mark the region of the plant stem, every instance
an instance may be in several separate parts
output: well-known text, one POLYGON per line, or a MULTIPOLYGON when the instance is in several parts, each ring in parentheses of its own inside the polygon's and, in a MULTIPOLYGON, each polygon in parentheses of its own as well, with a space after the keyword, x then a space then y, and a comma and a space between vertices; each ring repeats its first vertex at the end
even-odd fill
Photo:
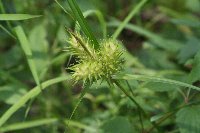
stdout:
POLYGON ((88 38, 91 43, 92 45, 93 43, 94 48, 97 49, 99 48, 99 44, 96 38, 92 32, 90 27, 89 26, 82 13, 76 1, 77 0, 67 0, 70 7, 72 11, 74 17, 78 22, 83 31, 88 38))
POLYGON ((94 56, 92 54, 81 40, 77 35, 72 32, 73 31, 68 30, 68 31, 76 40, 88 54, 90 56, 92 56, 90 57, 94 59, 94 56))
MULTIPOLYGON (((0 0, 0 7, 1 11, 3 14, 6 13, 2 0, 0 0)), ((11 23, 8 21, 6 21, 6 25, 7 23, 9 30, 10 28, 11 33, 12 31, 13 33, 11 23)), ((15 39, 16 39, 16 38, 15 37, 15 39)))
POLYGON ((147 114, 145 112, 141 107, 135 100, 135 99, 132 98, 121 85, 120 83, 119 85, 119 82, 115 80, 112 80, 123 92, 132 102, 134 102, 137 107, 145 114, 147 114))
POLYGON ((146 117, 146 114, 144 110, 142 108, 136 101, 136 100, 131 97, 121 85, 120 83, 119 85, 119 82, 115 80, 112 80, 121 90, 133 103, 137 106, 138 113, 139 117, 142 130, 142 133, 144 131, 144 127, 142 117, 141 111, 146 117))
POLYGON ((140 3, 137 4, 128 15, 125 19, 119 26, 115 32, 114 31, 113 38, 116 39, 117 38, 123 29, 131 19, 133 16, 139 12, 141 8, 148 0, 141 0, 140 3))
POLYGON ((172 112, 168 114, 160 120, 159 122, 156 123, 156 122, 154 126, 153 126, 147 131, 145 133, 151 133, 153 130, 157 125, 160 125, 164 121, 173 115, 175 112, 172 112), (155 125, 156 125, 156 126, 155 125))
MULTIPOLYGON (((9 108, 0 118, 0 128, 13 114, 23 106, 24 106, 25 103, 31 99, 35 97, 41 93, 41 89, 40 86, 37 86, 33 88, 27 93, 18 100, 20 101, 18 101, 9 108)), ((43 82, 45 83, 40 84, 44 87, 42 88, 45 89, 49 86, 66 80, 70 77, 66 76, 61 76, 63 77, 59 77, 43 82)))
POLYGON ((17 39, 13 34, 2 25, 0 25, 0 28, 3 30, 13 38, 13 39, 17 39))
POLYGON ((133 97, 134 95, 134 94, 133 90, 132 90, 130 85, 128 81, 126 80, 127 85, 133 97))
POLYGON ((185 104, 185 103, 181 105, 172 111, 167 113, 165 113, 167 114, 163 117, 156 123, 148 130, 146 130, 148 131, 144 133, 151 133, 155 127, 156 129, 158 125, 159 125, 167 119, 173 115, 179 110, 185 107, 192 106, 190 105, 195 105, 200 103, 200 101, 196 101, 198 102, 194 102, 185 104))
POLYGON ((29 121, 22 122, 11 124, 1 127, 0 128, 0 132, 13 132, 17 130, 21 130, 21 131, 26 129, 29 128, 37 127, 47 125, 58 123, 62 123, 60 122, 64 121, 62 122, 66 125, 70 120, 70 126, 72 126, 78 128, 83 129, 87 131, 95 132, 97 130, 94 128, 84 124, 77 121, 67 119, 57 118, 44 118, 46 119, 41 119, 29 121))

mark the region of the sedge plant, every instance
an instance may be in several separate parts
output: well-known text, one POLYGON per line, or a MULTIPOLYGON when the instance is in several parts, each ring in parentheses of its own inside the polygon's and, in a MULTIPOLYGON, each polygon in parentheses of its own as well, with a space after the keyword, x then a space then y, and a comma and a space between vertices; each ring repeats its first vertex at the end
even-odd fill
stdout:
MULTIPOLYGON (((170 84, 192 89, 200 91, 200 88, 189 84, 174 80, 155 77, 145 75, 127 74, 123 74, 119 75, 120 72, 123 71, 123 55, 124 51, 120 47, 120 41, 116 40, 121 31, 122 31, 134 15, 138 13, 142 6, 149 0, 141 0, 132 10, 122 23, 120 23, 117 29, 114 33, 112 37, 107 39, 97 40, 92 32, 76 2, 76 0, 67 0, 72 12, 72 16, 75 22, 78 23, 81 29, 82 33, 69 31, 70 37, 67 42, 71 45, 65 50, 76 56, 77 60, 76 64, 67 68, 73 71, 72 78, 75 83, 82 81, 85 88, 81 95, 80 99, 72 114, 70 118, 71 119, 77 107, 84 95, 88 88, 95 82, 99 80, 105 80, 112 87, 118 87, 136 106, 138 110, 138 114, 140 121, 141 127, 141 131, 148 133, 152 132, 158 125, 171 116, 179 109, 193 104, 189 103, 178 108, 171 112, 155 117, 151 121, 153 122, 152 127, 144 130, 142 117, 145 116, 150 120, 149 116, 147 116, 145 112, 141 106, 137 102, 134 98, 134 95, 130 95, 130 94, 123 86, 119 81, 122 80, 135 80, 149 82, 158 82, 170 84)), ((37 76, 34 76, 33 72, 33 76, 36 80, 37 86, 32 89, 23 96, 14 104, 0 117, 0 131, 6 131, 6 126, 2 127, 12 115, 25 105, 30 99, 34 98, 39 95, 42 91, 40 90, 45 90, 49 86, 69 79, 69 77, 67 76, 58 77, 44 82, 43 83, 37 82, 37 76)), ((22 45, 26 45, 29 43, 27 41, 23 41, 26 36, 23 32, 22 28, 18 27, 15 30, 17 37, 20 41, 22 45), (24 37, 21 40, 20 37, 24 37)), ((43 123, 52 123, 59 120, 55 119, 51 119, 47 121, 43 121, 43 123)), ((30 67, 33 62, 29 61, 30 68, 32 68, 31 71, 35 69, 35 67, 30 67)), ((70 120, 71 125, 75 124, 70 120)), ((20 17, 15 15, 16 19, 20 17)), ((23 15, 24 19, 28 17, 23 15)), ((9 19, 9 15, 7 14, 7 15, 9 19)))
MULTIPOLYGON (((142 131, 143 133, 143 125, 142 114, 146 114, 142 108, 130 94, 123 87, 117 79, 114 79, 111 77, 122 70, 122 58, 123 50, 119 48, 120 43, 116 39, 119 34, 123 28, 130 20, 148 0, 143 0, 138 5, 125 20, 123 24, 117 29, 112 38, 104 39, 99 42, 97 40, 91 31, 89 26, 84 18, 82 13, 78 5, 75 0, 68 0, 68 3, 72 11, 73 16, 75 21, 76 19, 86 37, 82 36, 81 34, 77 32, 73 33, 72 31, 68 30, 71 37, 67 40, 70 45, 66 50, 66 51, 70 52, 78 58, 77 64, 70 67, 73 72, 72 77, 75 83, 81 80, 83 81, 83 86, 90 85, 98 80, 106 80, 111 88, 116 85, 136 106, 138 110, 138 113, 141 125, 142 131)), ((72 113, 69 119, 71 119, 83 97, 86 92, 86 90, 82 92, 82 93, 77 104, 72 113)))
MULTIPOLYGON (((68 41, 70 45, 67 49, 68 52, 70 52, 77 57, 78 60, 77 63, 69 68, 73 71, 72 78, 75 83, 81 80, 85 86, 85 84, 90 85, 98 80, 106 80, 110 86, 117 86, 136 106, 138 110, 138 113, 141 126, 141 133, 145 132, 143 124, 143 115, 149 119, 151 119, 146 114, 142 107, 138 104, 134 97, 129 94, 123 87, 118 80, 129 80, 133 79, 143 81, 158 82, 171 84, 189 88, 190 89, 195 89, 200 91, 200 88, 189 84, 173 80, 142 75, 137 75, 125 74, 114 76, 121 71, 123 67, 122 58, 123 51, 119 47, 120 43, 116 40, 122 29, 126 26, 133 16, 139 12, 141 8, 148 0, 143 0, 137 5, 133 9, 125 19, 119 26, 114 33, 112 38, 108 39, 101 40, 98 42, 91 30, 84 17, 78 5, 75 0, 68 0, 68 3, 72 11, 73 16, 74 20, 78 22, 85 36, 83 36, 77 32, 73 32, 69 31, 70 37, 68 41)), ((161 117, 157 123, 152 122, 152 127, 146 131, 149 133, 153 131, 154 128, 157 128, 158 125, 168 118, 173 115, 175 111, 166 114, 161 117)), ((70 118, 71 119, 78 105, 82 99, 86 91, 83 91, 79 101, 76 106, 70 118)), ((181 108, 185 106, 181 106, 181 108)))

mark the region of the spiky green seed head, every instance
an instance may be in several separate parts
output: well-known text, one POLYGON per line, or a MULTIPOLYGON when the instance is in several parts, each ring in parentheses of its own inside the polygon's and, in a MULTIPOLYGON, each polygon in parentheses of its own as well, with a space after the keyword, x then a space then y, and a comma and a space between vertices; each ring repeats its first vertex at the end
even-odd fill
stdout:
POLYGON ((80 57, 80 59, 84 58, 88 58, 90 55, 89 56, 88 52, 92 55, 94 56, 95 55, 95 51, 92 46, 92 45, 89 44, 89 40, 83 37, 78 33, 76 33, 74 37, 72 34, 68 41, 68 43, 71 45, 68 47, 68 51, 72 53, 74 55, 76 55, 80 57), (89 51, 84 50, 86 49, 89 51), (84 46, 84 47, 82 46, 83 44, 84 46))
POLYGON ((74 71, 72 76, 75 82, 82 80, 84 81, 82 82, 89 82, 91 83, 100 79, 107 79, 111 77, 111 75, 112 75, 118 72, 122 69, 122 58, 121 60, 122 51, 118 48, 119 43, 118 41, 111 39, 104 40, 100 42, 100 47, 98 50, 94 50, 92 46, 87 39, 84 38, 79 34, 76 35, 80 38, 78 40, 73 35, 69 40, 70 46, 67 51, 70 51, 75 55, 77 56, 78 60, 76 65, 70 67, 69 69, 73 70, 74 71))

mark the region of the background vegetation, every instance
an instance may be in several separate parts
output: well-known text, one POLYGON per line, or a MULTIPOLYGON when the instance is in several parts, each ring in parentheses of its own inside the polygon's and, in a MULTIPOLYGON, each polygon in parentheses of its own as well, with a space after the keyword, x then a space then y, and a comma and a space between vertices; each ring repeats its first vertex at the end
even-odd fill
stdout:
POLYGON ((145 113, 142 112, 120 89, 115 86, 109 86, 106 81, 94 83, 86 93, 84 97, 80 102, 80 95, 83 88, 81 81, 74 85, 71 80, 71 71, 66 68, 75 63, 75 58, 70 56, 70 53, 63 51, 68 44, 67 40, 69 37, 66 31, 66 27, 76 31, 84 31, 83 27, 80 23, 81 19, 76 23, 77 16, 74 16, 70 7, 67 1, 39 0, 0 0, 0 113, 0 132, 29 132, 33 133, 46 132, 93 133, 191 133, 200 133, 200 127, 199 85, 200 75, 200 0, 169 0, 165 1, 157 0, 76 0, 86 18, 88 24, 97 40, 113 37, 121 41, 124 49, 124 54, 123 73, 131 74, 124 76, 117 75, 115 78, 119 79, 121 85, 137 102, 145 113), (69 119, 74 109, 73 118, 69 119), (137 74, 140 77, 133 77, 137 74))

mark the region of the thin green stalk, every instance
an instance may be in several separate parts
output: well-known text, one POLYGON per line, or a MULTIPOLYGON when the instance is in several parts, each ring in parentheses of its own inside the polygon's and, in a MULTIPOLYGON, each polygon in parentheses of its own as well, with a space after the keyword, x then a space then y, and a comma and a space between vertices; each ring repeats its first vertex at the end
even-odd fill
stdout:
POLYGON ((200 91, 200 88, 196 86, 194 86, 190 84, 185 83, 183 82, 170 79, 162 78, 151 76, 145 75, 129 74, 123 74, 119 75, 115 75, 111 78, 115 79, 119 79, 132 80, 146 81, 153 82, 157 82, 169 84, 175 85, 183 87, 190 88, 195 90, 200 91))
POLYGON ((30 44, 26 36, 22 27, 20 26, 18 26, 14 28, 15 31, 18 39, 20 43, 21 47, 25 54, 28 62, 29 67, 31 71, 33 77, 37 85, 40 85, 40 82, 36 67, 34 58, 33 57, 32 51, 30 47, 30 44))
MULTIPOLYGON (((139 117, 141 125, 142 131, 142 133, 143 133, 144 129, 143 120, 142 119, 142 115, 140 111, 138 110, 139 117)), ((126 81, 127 85, 133 97, 134 97, 134 93, 133 90, 132 90, 130 85, 126 79, 126 81)))
POLYGON ((96 14, 97 19, 98 19, 101 26, 103 37, 104 38, 106 38, 107 33, 107 29, 106 22, 102 13, 98 10, 88 10, 84 12, 83 13, 84 17, 87 18, 89 16, 94 14, 95 16, 96 14))
MULTIPOLYGON (((143 126, 142 117, 141 111, 143 114, 144 115, 149 119, 151 118, 145 113, 145 112, 141 106, 136 102, 136 100, 131 97, 128 93, 127 91, 126 93, 126 91, 117 81, 113 79, 112 81, 120 88, 129 99, 133 102, 134 102, 138 109, 140 122, 141 122, 141 126, 143 126)), ((152 122, 151 123, 155 129, 156 128, 158 130, 159 130, 157 125, 155 124, 157 123, 152 122)), ((143 130, 144 132, 144 129, 143 130)))
POLYGON ((130 85, 128 81, 126 80, 127 85, 133 97, 134 95, 134 94, 133 90, 132 90, 130 85))
POLYGON ((68 0, 68 3, 72 11, 73 15, 78 22, 83 31, 88 38, 91 43, 92 45, 93 43, 94 49, 98 49, 99 48, 99 44, 91 30, 81 11, 76 1, 77 0, 68 0))
POLYGON ((82 92, 80 97, 79 98, 79 99, 74 108, 69 118, 69 120, 66 124, 66 127, 64 133, 67 133, 67 128, 68 128, 70 124, 70 120, 71 120, 75 113, 78 108, 78 107, 83 99, 86 93, 87 92, 82 92))
POLYGON ((131 19, 131 18, 139 12, 142 7, 148 0, 141 0, 140 3, 138 3, 135 7, 134 6, 132 10, 124 20, 119 26, 115 32, 114 31, 113 38, 116 39, 118 37, 121 32, 131 19))
MULTIPOLYGON (((155 124, 157 127, 159 125, 167 119, 173 115, 174 115, 175 112, 173 112, 166 115, 166 116, 159 120, 160 121, 155 124)), ((152 126, 149 130, 144 133, 151 133, 155 128, 155 126, 152 126)))
POLYGON ((118 84, 120 83, 115 80, 112 80, 122 91, 136 106, 145 114, 147 114, 145 112, 142 108, 136 101, 136 100, 131 97, 121 85, 122 84, 118 84))
POLYGON ((27 107, 25 111, 24 117, 24 121, 25 121, 31 108, 32 103, 34 102, 35 98, 32 98, 29 102, 27 107))
POLYGON ((61 121, 64 121, 64 124, 67 124, 69 120, 70 122, 70 126, 71 126, 82 129, 93 132, 97 131, 95 130, 97 129, 88 126, 77 121, 70 120, 66 119, 62 120, 58 118, 44 118, 46 119, 41 119, 29 121, 17 123, 12 124, 4 126, 0 128, 0 132, 8 132, 13 131, 11 132, 18 130, 22 130, 24 129, 36 127, 46 125, 57 123, 61 121))
MULTIPOLYGON (((37 86, 33 88, 27 93, 13 105, 0 117, 0 128, 13 114, 23 106, 24 106, 25 103, 31 99, 34 98, 41 93, 41 89, 40 86, 37 86)), ((47 81, 41 84, 43 87, 42 89, 44 90, 45 89, 49 86, 66 80, 70 77, 66 76, 62 76, 62 77, 55 78, 47 81)))
POLYGON ((62 10, 67 14, 75 21, 71 14, 60 4, 57 0, 55 0, 55 1, 62 10))
POLYGON ((200 101, 196 101, 198 102, 193 102, 185 104, 185 103, 173 110, 173 111, 165 113, 165 115, 159 119, 159 121, 149 129, 145 132, 147 133, 151 133, 155 128, 158 128, 156 126, 160 125, 160 124, 173 115, 179 110, 186 107, 193 105, 196 105, 200 103, 200 101))
POLYGON ((142 133, 144 131, 144 127, 142 118, 142 114, 140 113, 143 113, 146 117, 146 114, 144 110, 142 108, 136 101, 136 100, 131 97, 127 91, 126 93, 126 91, 121 85, 118 81, 114 80, 112 80, 121 90, 137 107, 139 117, 142 130, 142 133))
POLYGON ((68 122, 65 129, 64 133, 68 132, 67 131, 67 127, 69 126, 70 122, 70 121, 75 113, 75 112, 77 109, 79 105, 83 99, 90 86, 90 84, 87 84, 87 83, 83 85, 83 89, 80 96, 78 101, 75 106, 71 114, 68 122))
MULTIPOLYGON (((4 7, 2 0, 0 0, 0 8, 2 13, 6 13, 4 7)), ((6 21, 6 25, 7 24, 9 29, 10 29, 11 33, 12 31, 13 33, 11 23, 8 21, 6 21)), ((10 30, 8 30, 8 31, 9 31, 10 30)))
POLYGON ((95 57, 92 55, 92 54, 81 40, 77 35, 72 32, 73 31, 68 30, 68 31, 76 40, 88 54, 90 56, 93 58, 95 57))
POLYGON ((5 26, 0 25, 0 28, 3 30, 14 39, 17 39, 11 32, 4 27, 5 26))

